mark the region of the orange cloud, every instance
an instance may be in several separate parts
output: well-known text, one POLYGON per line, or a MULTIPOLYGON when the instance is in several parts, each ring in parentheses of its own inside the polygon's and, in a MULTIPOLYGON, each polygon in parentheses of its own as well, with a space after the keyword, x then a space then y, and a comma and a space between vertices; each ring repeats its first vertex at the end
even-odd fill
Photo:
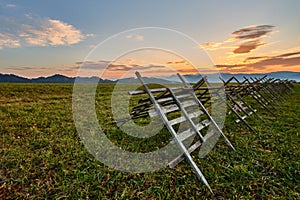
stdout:
POLYGON ((273 71, 277 71, 280 68, 284 68, 286 71, 287 67, 289 70, 300 71, 300 56, 300 52, 296 51, 298 52, 293 52, 287 53, 271 56, 262 56, 250 57, 246 58, 244 63, 229 65, 215 65, 219 68, 218 69, 224 72, 237 72, 239 73, 244 72, 248 73, 249 72, 273 71), (246 62, 251 60, 251 63, 246 62))
POLYGON ((238 54, 248 53, 260 46, 264 45, 266 43, 263 43, 258 40, 252 40, 241 44, 239 47, 234 50, 233 49, 233 53, 238 54))
POLYGON ((274 30, 272 30, 276 27, 272 25, 254 25, 256 26, 251 26, 239 29, 231 33, 232 37, 221 42, 215 42, 205 43, 199 46, 207 50, 215 51, 213 50, 228 49, 233 49, 232 53, 237 54, 243 54, 248 53, 262 45, 266 45, 268 43, 265 43, 261 42, 262 37, 264 37, 274 32, 274 30))
POLYGON ((182 60, 178 61, 169 61, 165 63, 169 65, 172 64, 176 64, 174 65, 181 64, 190 64, 185 60, 182 60))
POLYGON ((229 43, 229 44, 234 42, 238 40, 235 38, 230 38, 226 40, 221 42, 212 42, 201 44, 200 47, 201 47, 208 50, 212 50, 227 49, 235 48, 237 46, 227 45, 225 45, 229 43))

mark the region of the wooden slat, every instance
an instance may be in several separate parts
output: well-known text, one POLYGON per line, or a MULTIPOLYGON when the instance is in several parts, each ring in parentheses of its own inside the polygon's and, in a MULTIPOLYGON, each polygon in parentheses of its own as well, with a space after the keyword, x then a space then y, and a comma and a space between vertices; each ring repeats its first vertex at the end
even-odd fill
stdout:
MULTIPOLYGON (((184 154, 180 154, 180 155, 170 162, 168 164, 169 167, 172 168, 173 168, 178 164, 184 159, 184 154)), ((198 141, 192 145, 188 150, 188 151, 190 154, 194 151, 199 147, 200 147, 202 143, 199 141, 198 141)), ((216 134, 215 130, 212 130, 208 132, 204 137, 205 141, 206 141, 215 134, 216 134)))
MULTIPOLYGON (((193 130, 189 128, 188 129, 178 134, 178 139, 182 141, 183 141, 194 135, 195 135, 195 131, 191 131, 193 130)), ((212 122, 207 119, 197 124, 196 125, 196 126, 199 131, 211 124, 211 123, 212 122)), ((173 144, 175 143, 174 139, 170 142, 173 144)))
MULTIPOLYGON (((157 102, 161 103, 169 101, 173 101, 174 99, 171 97, 167 97, 165 98, 161 98, 157 99, 157 102)), ((181 99, 184 98, 189 97, 192 95, 188 94, 181 94, 183 95, 178 95, 177 98, 181 99)))
POLYGON ((213 130, 215 129, 211 130, 204 136, 204 140, 206 141, 215 134, 216 134, 215 130, 213 130))
MULTIPOLYGON (((129 91, 128 94, 131 95, 146 94, 147 92, 143 90, 137 90, 135 91, 129 91)), ((166 90, 166 88, 157 88, 153 89, 151 89, 149 90, 153 93, 159 92, 162 92, 166 90)))
POLYGON ((207 120, 204 120, 201 122, 204 126, 204 128, 211 124, 211 121, 209 119, 205 119, 207 120))
POLYGON ((181 141, 183 141, 192 136, 196 134, 195 131, 190 128, 186 130, 179 134, 178 135, 178 139, 181 141))
MULTIPOLYGON (((194 135, 195 135, 195 131, 191 131, 193 130, 190 128, 178 134, 178 139, 181 141, 183 141, 194 135)), ((211 123, 212 122, 207 119, 197 124, 196 125, 196 126, 199 131, 211 124, 211 123)), ((171 142, 172 144, 175 143, 174 138, 171 142)))
MULTIPOLYGON (((171 120, 170 123, 172 126, 179 123, 186 121, 186 120, 185 116, 181 116, 181 117, 171 120)), ((202 111, 198 111, 193 113, 192 113, 188 115, 190 119, 191 118, 195 118, 201 115, 202 114, 204 113, 202 111)))
MULTIPOLYGON (((172 104, 167 106, 162 107, 162 110, 165 114, 168 113, 180 110, 178 106, 176 104, 172 104)), ((191 100, 183 102, 183 106, 185 107, 194 106, 192 105, 197 105, 197 104, 194 100, 191 100)), ((150 111, 149 109, 149 113, 148 111, 150 117, 154 117, 158 115, 157 111, 155 109, 151 109, 150 111)))
MULTIPOLYGON (((147 92, 143 90, 137 90, 133 91, 129 91, 128 93, 129 95, 133 95, 146 94, 147 92)), ((163 92, 168 88, 156 88, 152 89, 150 89, 148 90, 152 93, 163 92)), ((170 88, 174 90, 179 89, 185 89, 181 86, 177 86, 179 87, 172 87, 170 88)))
MULTIPOLYGON (((252 111, 248 113, 249 114, 241 117, 243 120, 247 118, 248 117, 254 113, 252 111)), ((238 123, 242 120, 238 119, 234 121, 236 122, 237 123, 238 123)))
MULTIPOLYGON (((173 160, 172 161, 168 163, 168 166, 171 168, 173 168, 185 158, 183 153, 181 154, 173 160)), ((196 143, 191 146, 188 150, 188 153, 191 153, 197 149, 201 144, 200 140, 199 142, 198 140, 196 143)))
MULTIPOLYGON (((185 145, 178 139, 177 134, 171 124, 167 117, 163 112, 160 106, 146 84, 142 78, 142 77, 139 72, 136 72, 135 74, 143 86, 145 90, 149 96, 150 100, 152 103, 155 109, 159 114, 159 115, 163 121, 167 128, 175 139, 176 142, 181 149, 181 151, 192 167, 197 175, 199 179, 201 179, 206 186, 207 186, 212 194, 212 190, 207 181, 205 177, 197 165, 193 160, 192 156, 190 155, 189 151, 193 151, 192 147, 195 149, 201 145, 201 142, 199 141, 191 147, 192 148, 187 149, 185 145)), ((185 116, 185 118, 189 119, 193 116, 190 116, 184 112, 185 116)), ((178 104, 178 99, 174 95, 171 90, 170 90, 174 98, 177 102, 178 104)), ((177 105, 182 109, 181 103, 177 105)), ((194 113, 190 114, 193 115, 193 114, 194 113)))
MULTIPOLYGON (((246 115, 241 117, 243 120, 247 118, 249 116, 246 115)), ((236 122, 237 123, 238 123, 242 120, 238 119, 234 121, 236 122)))

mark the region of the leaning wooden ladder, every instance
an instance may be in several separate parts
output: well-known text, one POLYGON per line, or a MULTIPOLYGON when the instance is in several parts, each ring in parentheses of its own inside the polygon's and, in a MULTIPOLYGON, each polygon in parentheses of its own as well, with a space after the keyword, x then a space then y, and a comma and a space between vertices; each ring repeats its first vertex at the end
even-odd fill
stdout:
POLYGON ((196 164, 192 158, 191 153, 203 144, 211 137, 216 133, 221 135, 225 140, 228 145, 234 150, 235 149, 215 121, 211 116, 207 110, 196 96, 192 88, 188 85, 180 74, 177 74, 184 85, 184 87, 177 88, 179 87, 174 88, 168 87, 161 93, 160 97, 165 96, 171 96, 173 100, 178 109, 182 112, 183 116, 172 120, 169 120, 166 114, 168 111, 174 109, 174 107, 167 109, 163 108, 159 102, 157 96, 156 98, 143 79, 140 73, 136 72, 137 77, 143 86, 145 91, 148 95, 153 107, 157 114, 163 121, 164 124, 169 131, 173 137, 173 141, 177 143, 182 152, 182 154, 177 157, 168 164, 170 168, 174 167, 180 162, 186 158, 196 173, 199 179, 201 179, 205 185, 209 188, 210 192, 212 192, 212 190, 203 174, 196 164), (187 95, 182 95, 182 91, 186 94, 194 101, 194 105, 198 105, 201 111, 196 112, 192 113, 188 113, 186 109, 186 102, 180 98, 187 95), (182 122, 187 121, 189 125, 189 129, 180 133, 176 132, 173 126, 182 122), (184 140, 196 135, 198 136, 199 140, 189 147, 185 147, 184 140), (206 127, 212 123, 214 129, 208 133, 204 137, 200 131, 206 127), (205 114, 208 119, 203 121, 199 123, 195 123, 192 119, 201 115, 201 114, 205 114), (182 90, 178 94, 178 90, 182 90))
MULTIPOLYGON (((209 99, 210 94, 214 94, 219 97, 219 98, 215 100, 214 105, 218 105, 217 101, 218 102, 226 105, 230 112, 234 113, 237 118, 239 118, 234 121, 237 123, 243 122, 252 132, 256 133, 256 132, 252 127, 246 120, 246 118, 253 114, 255 114, 260 120, 265 121, 257 114, 256 110, 252 109, 234 90, 228 91, 227 87, 228 83, 235 77, 233 77, 226 82, 221 78, 219 78, 223 81, 224 85, 223 86, 213 87, 207 82, 202 80, 202 84, 198 87, 194 87, 195 92, 198 98, 203 104, 209 102, 210 98, 209 99), (225 96, 226 97, 222 97, 220 94, 220 90, 221 91, 224 90, 225 96), (206 83, 207 87, 203 85, 206 83), (246 111, 249 110, 251 111, 246 111)), ((201 79, 206 79, 206 76, 201 79)))

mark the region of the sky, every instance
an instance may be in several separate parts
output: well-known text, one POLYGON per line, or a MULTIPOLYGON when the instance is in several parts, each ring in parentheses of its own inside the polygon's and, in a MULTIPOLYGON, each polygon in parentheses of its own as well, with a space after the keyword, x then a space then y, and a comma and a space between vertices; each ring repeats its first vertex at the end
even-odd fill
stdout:
POLYGON ((186 1, 172 0, 160 1, 132 0, 128 1, 76 0, 59 1, 55 0, 28 0, 24 1, 0 0, 0 73, 13 74, 30 78, 58 74, 69 76, 83 75, 88 76, 102 76, 108 78, 117 78, 135 70, 143 70, 156 75, 165 75, 175 72, 189 74, 201 72, 206 73, 217 71, 229 73, 262 73, 278 71, 300 71, 300 0, 258 0, 248 1, 232 0, 228 1, 216 0, 197 0, 186 1))

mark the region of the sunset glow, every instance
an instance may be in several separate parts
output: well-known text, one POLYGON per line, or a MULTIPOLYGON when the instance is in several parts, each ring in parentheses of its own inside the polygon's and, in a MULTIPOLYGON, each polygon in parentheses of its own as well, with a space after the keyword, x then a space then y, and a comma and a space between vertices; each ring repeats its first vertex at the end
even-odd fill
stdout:
POLYGON ((180 1, 172 1, 172 9, 170 3, 157 1, 153 2, 115 2, 99 1, 91 3, 80 1, 72 4, 55 0, 45 2, 32 0, 28 1, 17 1, 5 0, 0 2, 0 73, 7 74, 14 74, 27 77, 49 76, 55 74, 60 74, 68 76, 76 76, 79 68, 86 64, 86 76, 98 76, 102 73, 104 78, 117 78, 131 70, 142 69, 146 70, 149 75, 168 75, 175 71, 185 74, 194 74, 199 72, 194 67, 200 67, 203 73, 213 73, 211 65, 215 65, 220 72, 231 73, 262 73, 280 71, 293 71, 300 72, 300 36, 299 15, 300 2, 295 0, 285 1, 237 1, 233 4, 221 1, 192 1, 188 3, 180 1), (161 27, 178 31, 198 42, 194 45, 190 45, 190 55, 196 57, 194 48, 202 48, 208 54, 199 55, 197 63, 192 63, 180 55, 171 54, 178 51, 171 48, 169 53, 162 51, 139 51, 122 55, 117 59, 113 56, 115 51, 128 49, 142 43, 151 47, 153 43, 161 40, 162 45, 167 46, 175 44, 180 47, 185 43, 178 39, 158 34, 154 36, 143 32, 131 33, 126 35, 113 45, 107 47, 104 52, 99 53, 99 58, 92 60, 86 60, 87 56, 102 42, 116 34, 129 29, 149 26, 161 27), (107 70, 103 71, 104 66, 110 66, 107 70))

